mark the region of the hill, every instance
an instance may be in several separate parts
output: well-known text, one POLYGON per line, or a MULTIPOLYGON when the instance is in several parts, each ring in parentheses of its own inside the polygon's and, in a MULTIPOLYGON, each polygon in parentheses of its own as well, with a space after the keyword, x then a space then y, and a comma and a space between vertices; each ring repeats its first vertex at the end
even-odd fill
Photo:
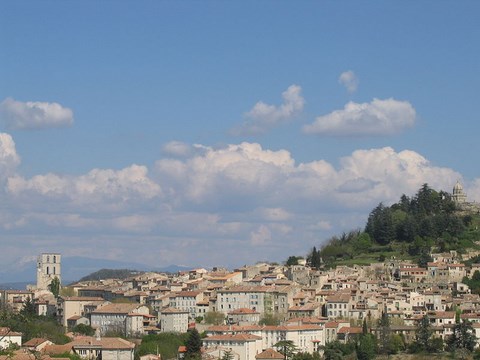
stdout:
POLYGON ((128 278, 134 276, 144 273, 143 271, 132 270, 128 269, 102 269, 83 277, 78 281, 88 281, 97 280, 95 281, 106 279, 119 279, 123 280, 128 278))
POLYGON ((363 265, 384 260, 388 258, 405 259, 411 259, 417 261, 419 265, 424 266, 430 259, 430 252, 443 252, 455 249, 458 253, 466 253, 468 249, 479 249, 480 233, 478 229, 480 222, 480 215, 475 213, 467 213, 459 210, 449 194, 443 191, 437 191, 424 184, 412 199, 403 194, 398 202, 390 206, 386 206, 381 203, 371 211, 364 229, 357 229, 329 239, 327 243, 318 250, 314 249, 308 254, 307 258, 312 265, 317 267, 322 265, 327 266, 359 264, 363 265))

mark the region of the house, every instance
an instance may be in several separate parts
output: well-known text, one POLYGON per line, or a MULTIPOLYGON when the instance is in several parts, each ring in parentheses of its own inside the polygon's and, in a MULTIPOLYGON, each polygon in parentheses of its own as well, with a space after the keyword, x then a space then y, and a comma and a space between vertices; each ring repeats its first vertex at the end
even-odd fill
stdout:
POLYGON ((348 317, 351 309, 350 302, 351 298, 349 294, 343 293, 339 293, 341 294, 334 295, 327 297, 326 304, 326 313, 327 317, 332 319, 348 317))
POLYGON ((13 311, 18 313, 24 306, 24 305, 28 298, 32 303, 34 298, 34 294, 32 291, 24 290, 0 290, 1 295, 0 297, 2 305, 5 305, 11 308, 13 311))
POLYGON ((232 324, 245 325, 256 324, 260 321, 260 314, 256 311, 251 309, 245 308, 240 308, 232 311, 227 314, 227 323, 232 324))
POLYGON ((203 344, 206 351, 220 348, 225 350, 222 351, 228 350, 237 355, 237 360, 254 360, 256 355, 262 351, 262 338, 258 336, 249 334, 225 334, 223 335, 214 335, 203 339, 203 344))
POLYGON ((78 337, 68 344, 72 347, 74 353, 84 359, 120 360, 134 360, 134 354, 135 344, 124 339, 113 337, 97 338, 84 336, 86 337, 78 337))
POLYGON ((11 344, 15 344, 19 346, 22 346, 22 334, 18 332, 10 331, 12 330, 8 327, 0 327, 0 349, 7 349, 11 344))
POLYGON ((91 326, 99 330, 101 335, 103 335, 110 331, 119 332, 126 335, 144 335, 144 315, 149 315, 149 310, 147 306, 139 304, 121 303, 112 303, 99 307, 90 314, 91 326))
POLYGON ((75 296, 73 297, 59 297, 57 304, 57 315, 61 324, 66 328, 68 328, 68 319, 69 319, 75 316, 85 316, 95 309, 99 306, 105 303, 105 299, 98 297, 81 297, 75 296))
POLYGON ((23 344, 23 347, 31 351, 37 352, 41 352, 46 346, 53 345, 53 344, 54 343, 49 340, 42 338, 33 338, 23 344))
POLYGON ((173 332, 184 333, 188 330, 189 318, 189 312, 184 310, 177 309, 172 307, 168 307, 159 313, 159 320, 161 332, 173 332))
POLYGON ((192 320, 198 316, 197 311, 197 304, 203 301, 203 293, 200 291, 182 291, 175 293, 171 294, 170 299, 170 306, 183 311, 188 311, 189 315, 192 320))

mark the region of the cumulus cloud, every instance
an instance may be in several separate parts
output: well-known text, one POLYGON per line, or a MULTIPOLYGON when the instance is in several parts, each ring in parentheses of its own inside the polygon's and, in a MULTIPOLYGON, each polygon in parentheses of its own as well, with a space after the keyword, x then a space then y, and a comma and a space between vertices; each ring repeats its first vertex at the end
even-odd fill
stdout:
POLYGON ((283 103, 279 106, 271 105, 261 101, 257 102, 251 110, 245 114, 245 120, 241 126, 233 130, 233 133, 237 135, 256 135, 264 133, 274 127, 290 121, 302 111, 304 107, 305 101, 301 93, 301 87, 297 85, 290 85, 287 90, 282 93, 283 103))
POLYGON ((16 151, 15 143, 10 135, 5 133, 0 133, 0 180, 4 179, 8 176, 13 174, 16 168, 20 163, 20 158, 16 151))
POLYGON ((360 103, 350 102, 345 105, 344 109, 334 111, 326 115, 318 117, 312 124, 304 126, 303 131, 308 134, 312 134, 328 136, 374 136, 393 135, 413 126, 416 120, 416 112, 412 105, 407 101, 401 101, 391 98, 383 100, 374 98, 370 103, 360 103))
POLYGON ((164 145, 162 149, 164 154, 171 156, 182 157, 186 156, 190 154, 192 149, 190 145, 183 142, 177 141, 170 141, 164 145))
POLYGON ((343 72, 339 77, 338 82, 341 84, 346 88, 349 93, 354 93, 357 89, 359 84, 359 80, 355 73, 351 70, 350 70, 343 72))
POLYGON ((36 199, 49 199, 50 204, 61 203, 67 204, 72 208, 94 211, 108 210, 113 211, 118 211, 135 204, 161 195, 161 187, 148 177, 148 169, 144 166, 132 165, 121 170, 103 169, 93 169, 89 173, 76 177, 55 175, 57 174, 36 175, 30 179, 26 179, 18 175, 9 178, 7 184, 7 190, 13 196, 28 198, 32 201, 36 199))
POLYGON ((250 242, 252 246, 265 246, 269 244, 272 239, 272 234, 270 230, 267 226, 263 225, 262 225, 256 230, 251 232, 250 235, 250 242))
POLYGON ((0 103, 0 120, 8 129, 21 130, 65 127, 71 126, 74 120, 72 110, 57 103, 41 102, 24 102, 18 101, 12 98, 7 98, 0 103))

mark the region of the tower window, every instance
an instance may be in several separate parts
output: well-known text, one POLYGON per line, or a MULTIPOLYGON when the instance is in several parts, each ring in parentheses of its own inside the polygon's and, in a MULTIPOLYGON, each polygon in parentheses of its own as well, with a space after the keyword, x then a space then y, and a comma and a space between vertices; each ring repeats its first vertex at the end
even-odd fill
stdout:
POLYGON ((46 274, 49 275, 49 268, 47 265, 46 270, 46 274))
POLYGON ((53 263, 56 263, 56 256, 53 256, 53 263))

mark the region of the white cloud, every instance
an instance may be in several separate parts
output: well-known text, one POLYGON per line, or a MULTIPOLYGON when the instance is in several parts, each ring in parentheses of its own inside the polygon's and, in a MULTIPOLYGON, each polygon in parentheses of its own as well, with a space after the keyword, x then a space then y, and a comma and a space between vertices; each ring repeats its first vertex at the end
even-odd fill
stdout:
POLYGON ((0 121, 9 129, 16 129, 20 130, 65 127, 71 126, 74 120, 72 110, 57 103, 39 102, 23 102, 15 100, 12 98, 7 98, 0 103, 0 121))
POLYGON ((15 143, 10 135, 5 133, 0 133, 0 180, 4 179, 8 176, 13 174, 16 168, 20 163, 20 158, 16 151, 15 143))
POLYGON ((313 134, 329 136, 379 136, 396 134, 407 128, 411 127, 415 124, 416 118, 416 112, 412 105, 406 101, 399 101, 392 98, 383 100, 379 99, 374 99, 369 103, 358 103, 350 102, 345 105, 344 109, 333 111, 332 113, 318 117, 312 124, 304 126, 303 131, 308 134, 313 134))
POLYGON ((132 206, 137 203, 157 197, 161 195, 160 186, 148 178, 148 169, 144 166, 132 165, 121 170, 103 169, 94 169, 84 175, 76 177, 70 176, 60 176, 55 174, 37 175, 28 180, 18 175, 8 178, 7 189, 11 195, 19 197, 28 198, 32 201, 36 198, 47 198, 51 204, 58 202, 67 204, 72 208, 94 211, 118 211, 132 206))
POLYGON ((286 91, 282 93, 283 103, 279 106, 271 105, 261 101, 257 102, 251 110, 245 114, 245 119, 243 123, 240 127, 233 130, 233 133, 239 135, 244 134, 255 135, 264 133, 274 127, 290 121, 296 116, 300 114, 304 107, 305 101, 301 94, 301 87, 297 85, 290 85, 286 91))
POLYGON ((190 154, 192 149, 190 145, 182 142, 176 141, 172 141, 167 143, 163 146, 163 151, 166 155, 182 157, 186 156, 190 154))
POLYGON ((271 242, 272 238, 272 234, 270 230, 267 226, 263 225, 260 225, 258 229, 250 233, 250 242, 252 246, 265 246, 269 244, 271 242))
POLYGON ((342 84, 346 88, 349 93, 354 93, 357 89, 359 84, 359 80, 355 73, 351 70, 349 70, 344 72, 340 75, 338 80, 340 84, 342 84))

